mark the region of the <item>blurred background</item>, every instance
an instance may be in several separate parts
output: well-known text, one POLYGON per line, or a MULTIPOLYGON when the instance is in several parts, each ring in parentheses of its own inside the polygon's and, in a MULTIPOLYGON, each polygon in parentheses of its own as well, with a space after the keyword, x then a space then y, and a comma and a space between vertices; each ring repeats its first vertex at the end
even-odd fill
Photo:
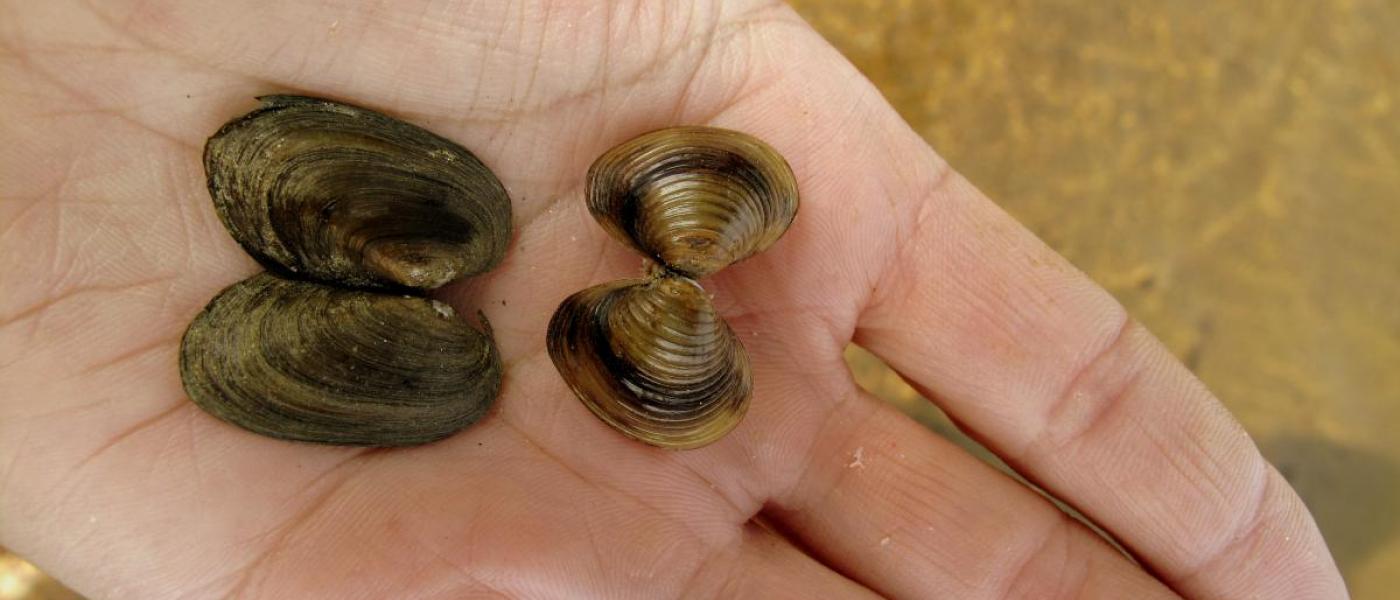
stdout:
MULTIPOLYGON (((1217 393, 1310 506, 1357 600, 1400 598, 1400 274, 1400 29, 1400 2, 1389 0, 1098 2, 1083 0, 799 0, 797 9, 873 81, 915 130, 982 190, 1116 296, 1217 393)), ((853 348, 847 354, 861 383, 943 433, 970 445, 941 415, 872 356, 853 348)))
MULTIPOLYGON (((1095 2, 1088 0, 797 0, 794 6, 880 88, 909 123, 958 170, 1122 301, 1222 398, 1311 507, 1357 600, 1392 598, 1400 586, 1400 445, 1393 436, 1400 423, 1400 33, 1400 2, 1385 0, 1095 2)), ((854 347, 847 356, 861 383, 935 429, 992 460, 875 358, 854 347)), ((27 563, 0 550, 0 600, 51 600, 77 597, 27 563)))

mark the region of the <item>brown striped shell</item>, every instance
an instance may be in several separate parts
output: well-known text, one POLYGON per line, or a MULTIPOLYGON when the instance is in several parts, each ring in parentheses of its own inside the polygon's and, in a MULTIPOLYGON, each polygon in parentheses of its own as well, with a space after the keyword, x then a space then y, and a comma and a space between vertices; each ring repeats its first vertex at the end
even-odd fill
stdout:
POLYGON ((732 331, 717 314, 700 284, 682 276, 663 276, 658 278, 612 282, 586 289, 565 299, 551 319, 548 336, 548 352, 579 398, 598 418, 634 438, 654 445, 678 449, 703 446, 723 436, 740 421, 746 409, 752 383, 748 357, 732 331))
POLYGON ((606 152, 589 168, 586 185, 587 203, 591 214, 612 236, 675 272, 698 280, 769 247, 783 235, 796 215, 798 204, 797 185, 788 163, 769 145, 747 134, 718 128, 690 126, 664 129, 641 135, 606 152))
POLYGON ((586 198, 590 212, 609 233, 658 263, 647 278, 607 283, 578 292, 563 301, 552 317, 547 335, 548 352, 567 385, 597 417, 629 437, 664 448, 683 449, 701 447, 723 437, 743 419, 751 396, 752 376, 747 353, 696 280, 768 248, 788 229, 798 209, 798 193, 791 169, 778 153, 762 141, 740 132, 704 127, 677 127, 648 133, 609 150, 588 170, 586 198))
POLYGON ((489 335, 471 327, 444 303, 420 297, 365 292, 260 273, 224 289, 192 322, 182 342, 181 375, 191 399, 208 413, 254 432, 277 438, 336 444, 391 446, 417 444, 444 438, 478 420, 490 406, 500 386, 501 363, 489 335))
POLYGON ((331 101, 298 96, 266 96, 259 108, 223 126, 206 144, 204 156, 208 185, 216 210, 229 232, 249 253, 271 268, 343 286, 434 289, 458 278, 487 271, 502 262, 511 234, 511 207, 506 191, 492 172, 463 147, 417 127, 370 110, 331 101))
POLYGON ((501 261, 511 235, 510 202, 497 178, 467 150, 427 131, 369 110, 326 100, 296 96, 268 96, 259 108, 224 125, 207 143, 204 158, 210 193, 224 226, 247 251, 270 269, 226 288, 191 323, 181 344, 180 369, 185 392, 205 411, 232 424, 270 437, 331 444, 398 446, 435 441, 472 424, 488 411, 501 385, 502 369, 492 338, 456 316, 452 309, 421 294, 457 278, 489 270, 501 261))

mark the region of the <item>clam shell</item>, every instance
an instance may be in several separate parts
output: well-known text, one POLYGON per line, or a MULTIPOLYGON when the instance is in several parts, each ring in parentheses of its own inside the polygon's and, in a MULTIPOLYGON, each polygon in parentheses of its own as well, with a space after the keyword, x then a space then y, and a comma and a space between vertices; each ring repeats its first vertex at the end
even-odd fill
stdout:
POLYGON ((234 425, 271 437, 323 443, 374 446, 397 446, 423 443, 443 438, 477 421, 488 411, 500 387, 502 367, 490 335, 473 329, 445 304, 419 297, 351 290, 260 273, 224 289, 193 321, 182 340, 179 368, 187 394, 200 408, 234 425))
POLYGON ((691 279, 675 275, 656 278, 619 281, 592 287, 570 296, 560 306, 550 321, 547 348, 555 365, 573 391, 596 416, 623 433, 642 442, 671 449, 686 449, 705 445, 725 435, 740 422, 748 406, 752 380, 747 354, 699 285, 691 279))
POLYGON ((798 210, 797 184, 789 165, 773 148, 749 134, 711 127, 673 127, 644 134, 607 151, 589 169, 586 181, 586 200, 591 214, 611 235, 676 272, 692 278, 702 278, 769 247, 787 230, 798 210))
POLYGON ((502 261, 511 235, 511 210, 508 196, 497 178, 471 153, 454 143, 417 127, 366 109, 326 100, 297 96, 263 96, 261 107, 224 125, 206 144, 204 158, 210 192, 224 225, 248 252, 270 268, 348 287, 403 287, 432 289, 457 278, 487 271, 502 261))
POLYGON ((737 425, 746 412, 753 383, 747 353, 696 280, 768 248, 782 236, 795 218, 799 202, 795 177, 785 160, 772 147, 745 133, 709 127, 675 127, 644 134, 605 152, 588 170, 585 197, 591 215, 615 238, 651 258, 658 265, 643 279, 620 281, 592 287, 565 299, 554 313, 547 335, 547 349, 563 379, 594 414, 627 436, 657 446, 676 449, 701 447, 722 437, 737 425))

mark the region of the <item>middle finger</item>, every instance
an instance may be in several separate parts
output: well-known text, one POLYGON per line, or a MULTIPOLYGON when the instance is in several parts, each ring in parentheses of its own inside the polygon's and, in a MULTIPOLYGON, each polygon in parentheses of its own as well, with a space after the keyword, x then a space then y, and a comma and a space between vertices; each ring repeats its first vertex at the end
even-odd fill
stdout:
POLYGON ((838 571, 856 574, 856 579, 891 597, 1010 598, 1089 598, 1100 597, 1173 598, 1177 596, 1088 529, 1036 493, 866 393, 857 391, 855 397, 841 405, 818 435, 802 476, 790 492, 769 502, 769 514, 838 571))

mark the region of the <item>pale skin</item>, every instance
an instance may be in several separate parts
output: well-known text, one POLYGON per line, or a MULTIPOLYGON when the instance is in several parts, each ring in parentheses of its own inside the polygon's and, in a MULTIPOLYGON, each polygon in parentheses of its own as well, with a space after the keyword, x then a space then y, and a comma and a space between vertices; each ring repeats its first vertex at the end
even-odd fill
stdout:
POLYGON ((948 168, 859 74, 787 7, 770 3, 362 1, 240 2, 0 2, 0 415, 0 541, 93 597, 943 598, 1342 598, 1339 574, 1306 508, 1220 403, 1113 299, 948 168), (500 176, 512 195, 517 233, 500 269, 442 294, 465 314, 480 308, 490 319, 508 368, 496 409, 477 426, 440 443, 400 451, 327 447, 265 439, 217 421, 188 402, 177 379, 176 352, 183 327, 218 290, 258 270, 221 227, 204 188, 200 146, 221 123, 252 108, 256 94, 303 92, 358 103, 424 126, 471 149, 500 176), (579 190, 588 164, 605 149, 644 131, 675 124, 708 124, 747 131, 773 144, 792 163, 804 200, 793 228, 773 248, 704 282, 753 357, 756 390, 748 417, 731 435, 704 449, 673 453, 632 442, 601 424, 569 393, 544 352, 544 329, 557 302, 585 286, 639 274, 641 261, 588 218, 579 190), (853 340, 878 354, 1008 463, 1110 532, 1136 563, 1039 496, 858 389, 844 365, 841 349, 853 340))

